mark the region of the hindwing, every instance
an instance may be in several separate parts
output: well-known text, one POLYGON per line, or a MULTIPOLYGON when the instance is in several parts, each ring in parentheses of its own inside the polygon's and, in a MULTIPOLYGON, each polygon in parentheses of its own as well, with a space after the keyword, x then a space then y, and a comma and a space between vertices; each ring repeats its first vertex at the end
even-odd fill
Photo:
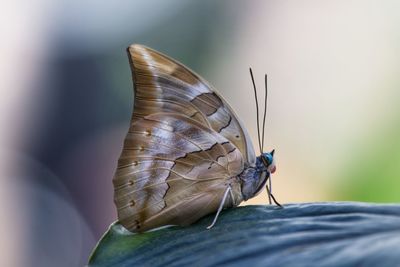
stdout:
POLYGON ((124 142, 123 150, 118 162, 118 167, 113 180, 115 192, 114 197, 120 222, 130 231, 139 232, 168 224, 187 225, 208 214, 216 211, 227 187, 231 185, 232 191, 224 207, 236 206, 243 200, 238 176, 246 166, 254 165, 255 157, 253 147, 247 133, 230 107, 204 80, 181 64, 160 53, 140 45, 132 45, 128 49, 134 84, 134 108, 130 128, 124 142))

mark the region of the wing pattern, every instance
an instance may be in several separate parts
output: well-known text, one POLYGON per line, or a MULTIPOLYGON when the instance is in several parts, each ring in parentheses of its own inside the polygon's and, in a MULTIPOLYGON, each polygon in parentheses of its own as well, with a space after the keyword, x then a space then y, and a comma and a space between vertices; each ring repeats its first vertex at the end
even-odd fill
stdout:
POLYGON ((239 181, 237 177, 247 165, 253 164, 254 151, 247 134, 226 102, 199 77, 182 65, 151 49, 133 44, 128 50, 133 76, 135 92, 134 109, 130 128, 125 140, 123 150, 118 162, 118 167, 113 180, 115 192, 114 198, 117 208, 119 220, 126 228, 134 232, 139 232, 167 224, 187 225, 210 213, 215 212, 228 185, 232 187, 233 193, 226 203, 226 207, 237 205, 243 200, 239 181))
POLYGON ((237 147, 242 153, 245 159, 250 165, 254 165, 255 161, 255 155, 251 141, 246 130, 226 101, 203 79, 188 68, 166 56, 149 48, 139 45, 133 45, 128 48, 128 55, 130 59, 135 87, 135 104, 133 117, 141 117, 158 112, 167 112, 183 114, 199 122, 221 134, 237 147))

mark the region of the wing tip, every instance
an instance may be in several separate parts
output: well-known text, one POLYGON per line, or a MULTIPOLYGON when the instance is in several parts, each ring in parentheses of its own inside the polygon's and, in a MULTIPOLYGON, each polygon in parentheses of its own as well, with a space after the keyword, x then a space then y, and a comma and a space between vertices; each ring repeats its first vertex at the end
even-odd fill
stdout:
POLYGON ((132 71, 134 70, 135 64, 134 64, 137 58, 142 58, 145 53, 149 50, 149 48, 143 45, 139 44, 132 44, 126 48, 126 50, 128 57, 129 61, 132 71))
POLYGON ((135 54, 142 54, 149 50, 151 51, 153 50, 146 46, 145 45, 139 44, 134 43, 127 47, 126 50, 128 53, 129 54, 133 56, 135 54))
POLYGON ((132 52, 142 49, 144 47, 143 45, 134 43, 135 44, 132 44, 127 47, 127 51, 132 52))

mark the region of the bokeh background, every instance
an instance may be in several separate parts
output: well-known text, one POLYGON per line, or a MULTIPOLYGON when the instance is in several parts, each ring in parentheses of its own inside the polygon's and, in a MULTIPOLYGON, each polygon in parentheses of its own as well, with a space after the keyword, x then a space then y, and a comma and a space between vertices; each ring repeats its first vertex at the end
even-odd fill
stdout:
MULTIPOLYGON (((0 212, 1 266, 83 266, 96 242, 116 216, 113 200, 112 178, 124 137, 128 129, 133 103, 133 91, 125 48, 132 43, 144 44, 169 55, 193 69, 216 87, 243 120, 255 143, 256 139, 255 107, 248 68, 252 66, 261 94, 264 72, 269 76, 269 98, 267 124, 267 147, 276 149, 278 170, 273 178, 275 195, 282 203, 316 201, 400 202, 400 2, 372 0, 328 1, 309 0, 297 1, 188 1, 184 0, 156 1, 77 1, 18 0, 3 2, 1 12, 0 69, 1 73, 0 94, 0 212)), ((244 204, 267 203, 266 193, 244 204)))

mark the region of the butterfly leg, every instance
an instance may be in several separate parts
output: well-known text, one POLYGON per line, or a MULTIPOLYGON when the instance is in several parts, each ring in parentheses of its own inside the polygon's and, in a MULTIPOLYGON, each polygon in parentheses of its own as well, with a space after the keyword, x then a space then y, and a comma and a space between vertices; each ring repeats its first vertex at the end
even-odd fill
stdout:
POLYGON ((275 204, 281 208, 283 208, 283 207, 275 198, 272 193, 272 186, 271 177, 270 175, 267 179, 269 180, 269 185, 270 186, 266 185, 266 189, 268 194, 269 204, 271 205, 272 203, 271 198, 275 204))
POLYGON ((271 193, 272 188, 271 185, 271 181, 270 177, 266 178, 269 179, 270 186, 266 185, 266 188, 268 196, 269 204, 271 205, 272 203, 271 198, 272 192, 271 193))
POLYGON ((269 186, 268 188, 268 184, 266 187, 269 199, 269 203, 271 204, 271 197, 273 201, 277 206, 279 206, 280 208, 284 208, 283 207, 275 198, 271 192, 269 186))
POLYGON ((231 193, 231 198, 232 196, 232 191, 230 186, 229 184, 226 190, 225 189, 224 195, 217 212, 211 225, 208 226, 207 229, 211 229, 215 224, 221 211, 222 211, 224 205, 229 192, 231 193))
POLYGON ((283 207, 275 198, 271 192, 271 196, 275 204, 281 208, 283 208, 283 207))

